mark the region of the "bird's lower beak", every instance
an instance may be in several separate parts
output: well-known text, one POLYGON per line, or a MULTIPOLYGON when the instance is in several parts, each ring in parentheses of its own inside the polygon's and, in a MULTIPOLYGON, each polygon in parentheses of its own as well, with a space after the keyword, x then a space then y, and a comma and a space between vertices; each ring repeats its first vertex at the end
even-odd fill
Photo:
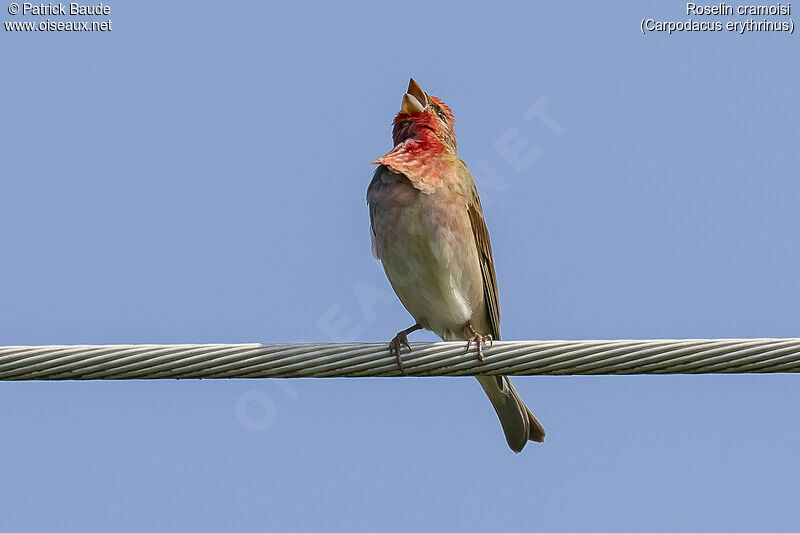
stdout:
POLYGON ((410 94, 406 93, 403 97, 400 113, 409 114, 421 112, 424 110, 424 106, 422 104, 417 98, 410 94))
POLYGON ((411 114, 423 111, 428 104, 428 97, 425 92, 412 77, 409 82, 408 88, 406 93, 403 97, 401 109, 401 113, 411 114))

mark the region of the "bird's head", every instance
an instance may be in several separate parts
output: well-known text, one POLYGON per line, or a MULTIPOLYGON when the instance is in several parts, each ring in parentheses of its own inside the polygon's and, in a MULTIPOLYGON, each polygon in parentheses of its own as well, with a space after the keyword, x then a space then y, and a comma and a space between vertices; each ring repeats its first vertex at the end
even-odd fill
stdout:
POLYGON ((433 143, 441 143, 456 153, 456 141, 454 127, 455 120, 451 109, 438 98, 427 94, 413 78, 411 78, 406 92, 403 97, 400 111, 396 116, 393 123, 393 139, 395 146, 409 139, 415 139, 422 142, 433 143))

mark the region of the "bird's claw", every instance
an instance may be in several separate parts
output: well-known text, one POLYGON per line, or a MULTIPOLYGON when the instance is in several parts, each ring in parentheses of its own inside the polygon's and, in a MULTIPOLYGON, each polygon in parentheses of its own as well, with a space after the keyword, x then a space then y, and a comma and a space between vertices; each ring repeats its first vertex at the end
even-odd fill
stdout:
POLYGON ((403 375, 407 375, 406 374, 401 355, 403 347, 408 348, 409 353, 412 350, 408 342, 407 335, 405 332, 400 332, 389 342, 389 352, 396 357, 398 367, 403 375))
POLYGON ((465 353, 468 352, 473 342, 477 345, 477 354, 479 362, 484 362, 483 345, 488 341, 490 349, 493 344, 493 338, 491 334, 486 335, 482 335, 473 330, 472 331, 473 336, 468 339, 466 348, 465 353))

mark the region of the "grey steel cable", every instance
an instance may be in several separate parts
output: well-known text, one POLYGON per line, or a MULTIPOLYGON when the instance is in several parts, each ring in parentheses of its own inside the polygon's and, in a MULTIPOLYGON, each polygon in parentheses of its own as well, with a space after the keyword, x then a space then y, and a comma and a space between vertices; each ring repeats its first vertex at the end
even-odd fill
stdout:
MULTIPOLYGON (((323 343, 287 344, 92 345, 16 346, 0 346, 0 380, 166 379, 297 377, 340 377, 401 376, 394 357, 389 354, 386 343, 323 343)), ((667 374, 800 372, 800 338, 760 338, 752 339, 621 340, 558 341, 502 341, 486 347, 484 363, 477 361, 474 346, 465 354, 465 342, 412 343, 412 353, 404 352, 403 359, 407 374, 413 376, 457 376, 483 374, 539 375, 667 374)))

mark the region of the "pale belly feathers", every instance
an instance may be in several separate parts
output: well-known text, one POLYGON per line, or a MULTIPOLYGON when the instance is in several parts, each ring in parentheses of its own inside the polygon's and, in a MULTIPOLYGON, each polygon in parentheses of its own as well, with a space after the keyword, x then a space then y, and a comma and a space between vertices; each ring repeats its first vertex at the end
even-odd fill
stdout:
POLYGON ((420 325, 435 332, 445 340, 469 339, 468 322, 479 331, 488 331, 488 316, 484 300, 482 275, 476 246, 466 206, 458 195, 452 195, 445 189, 425 194, 416 189, 402 175, 387 184, 377 178, 373 183, 368 194, 373 230, 373 253, 381 260, 388 279, 402 303, 420 325))

